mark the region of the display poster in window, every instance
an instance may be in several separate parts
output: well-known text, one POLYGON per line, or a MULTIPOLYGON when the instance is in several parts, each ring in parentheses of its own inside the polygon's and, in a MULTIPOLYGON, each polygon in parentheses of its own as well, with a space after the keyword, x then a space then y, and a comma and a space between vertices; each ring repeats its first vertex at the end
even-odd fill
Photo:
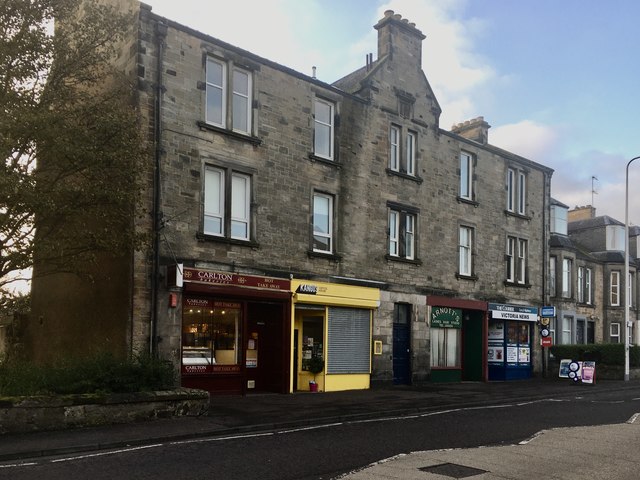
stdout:
POLYGON ((500 364, 504 362, 504 347, 500 345, 489 345, 487 355, 488 362, 495 363, 500 363, 500 364))
POLYGON ((501 321, 497 322, 489 322, 488 333, 488 340, 500 340, 504 339, 504 322, 501 321))
POLYGON ((530 363, 530 348, 528 347, 521 347, 519 348, 518 357, 518 361, 521 363, 530 363))
POLYGON ((507 363, 514 363, 514 364, 518 362, 518 347, 514 346, 508 346, 507 349, 507 353, 506 357, 507 363))

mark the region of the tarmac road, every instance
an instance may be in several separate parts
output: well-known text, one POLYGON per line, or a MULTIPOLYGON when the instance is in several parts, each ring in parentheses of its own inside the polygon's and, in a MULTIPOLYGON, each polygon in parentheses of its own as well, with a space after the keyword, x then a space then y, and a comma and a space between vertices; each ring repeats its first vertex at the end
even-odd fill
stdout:
MULTIPOLYGON (((471 467, 488 472, 468 478, 535 478, 542 471, 542 478, 571 478, 575 472, 614 472, 613 478, 633 478, 638 466, 634 457, 640 436, 633 413, 640 410, 640 386, 614 383, 591 389, 577 389, 565 383, 532 383, 511 385, 476 384, 448 386, 422 392, 418 389, 316 395, 268 396, 242 399, 212 399, 212 407, 218 407, 208 419, 200 419, 211 427, 214 418, 218 427, 216 432, 202 430, 180 438, 176 429, 161 439, 151 425, 139 425, 139 441, 112 449, 57 451, 58 455, 16 459, 0 467, 0 478, 24 479, 103 478, 170 479, 191 478, 260 479, 395 478, 462 478, 451 476, 434 476, 423 469, 441 465, 439 469, 471 467), (622 423, 631 419, 629 424, 598 427, 593 431, 556 430, 536 436, 536 432, 556 426, 622 423), (624 449, 617 440, 618 436, 633 450, 624 449), (378 461, 399 455, 404 455, 382 464, 378 461), (258 423, 259 419, 273 422, 271 426, 258 423), (517 443, 532 437, 532 441, 521 446, 517 443), (406 407, 410 402, 416 407, 409 413, 406 407), (404 456, 417 450, 429 452, 404 456), (604 435, 605 444, 601 445, 598 435, 604 435), (446 406, 439 403, 443 400, 450 399, 446 406), (147 441, 141 438, 146 428, 147 441), (335 414, 342 409, 342 419, 335 414)), ((93 435, 122 434, 118 427, 106 427, 90 432, 78 432, 79 436, 93 435)), ((70 439, 73 432, 54 432, 52 436, 58 443, 64 438, 70 439)), ((2 438, 0 447, 7 446, 2 438)), ((604 478, 590 475, 586 478, 604 478)))

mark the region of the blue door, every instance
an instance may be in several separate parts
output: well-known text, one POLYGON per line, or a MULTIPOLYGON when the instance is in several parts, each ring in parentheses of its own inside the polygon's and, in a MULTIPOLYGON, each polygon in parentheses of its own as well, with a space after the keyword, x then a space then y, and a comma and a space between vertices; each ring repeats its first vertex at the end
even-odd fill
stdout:
POLYGON ((393 350, 392 354, 393 360, 393 385, 411 384, 410 338, 410 321, 411 305, 405 304, 396 304, 394 310, 393 339, 393 350))

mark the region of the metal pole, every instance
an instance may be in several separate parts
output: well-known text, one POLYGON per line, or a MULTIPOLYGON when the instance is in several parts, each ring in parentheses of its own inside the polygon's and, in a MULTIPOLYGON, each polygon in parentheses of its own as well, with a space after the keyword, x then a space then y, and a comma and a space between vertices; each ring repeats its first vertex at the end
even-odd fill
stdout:
POLYGON ((624 382, 629 381, 629 329, 630 323, 629 319, 630 307, 630 301, 629 294, 630 290, 629 277, 629 231, 628 208, 628 187, 629 167, 632 162, 640 158, 640 156, 636 156, 629 161, 626 166, 625 185, 625 264, 624 283, 626 290, 624 297, 625 307, 624 311, 625 359, 625 363, 624 382))

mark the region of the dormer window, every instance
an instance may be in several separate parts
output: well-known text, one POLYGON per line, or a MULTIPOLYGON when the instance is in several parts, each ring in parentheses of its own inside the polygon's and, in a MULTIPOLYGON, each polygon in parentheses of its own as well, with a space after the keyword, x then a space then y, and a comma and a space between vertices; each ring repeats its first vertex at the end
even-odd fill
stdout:
POLYGON ((567 229, 568 209, 564 207, 557 205, 551 205, 551 233, 555 233, 565 235, 567 235, 567 229))
POLYGON ((610 251, 612 250, 621 251, 625 251, 625 247, 624 232, 625 234, 624 226, 620 225, 606 225, 606 250, 610 251))

